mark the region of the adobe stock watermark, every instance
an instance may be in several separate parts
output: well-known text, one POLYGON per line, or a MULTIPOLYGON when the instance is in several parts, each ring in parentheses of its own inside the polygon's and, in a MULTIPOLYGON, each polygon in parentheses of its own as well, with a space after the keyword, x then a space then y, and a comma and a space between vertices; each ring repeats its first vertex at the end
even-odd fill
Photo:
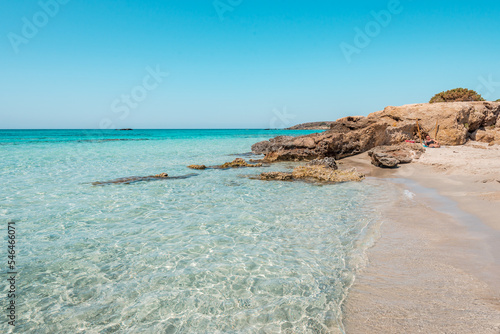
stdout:
POLYGON ((275 107, 272 111, 274 115, 271 119, 269 124, 269 128, 272 129, 277 129, 286 128, 290 127, 294 125, 292 122, 296 117, 296 115, 288 113, 287 110, 287 106, 283 107, 281 111, 276 108, 275 107))
POLYGON ((500 82, 496 82, 493 80, 493 76, 494 75, 490 74, 487 79, 483 76, 479 76, 478 79, 479 83, 475 90, 480 93, 485 100, 496 100, 496 99, 500 98, 500 90, 497 89, 500 88, 500 82), (493 96, 496 92, 497 96, 493 96))
POLYGON ((226 12, 230 12, 234 11, 236 7, 240 6, 242 4, 243 0, 214 0, 213 2, 213 6, 215 9, 217 13, 220 20, 220 21, 224 21, 224 16, 226 12))
MULTIPOLYGON (((137 109, 141 102, 145 100, 150 92, 158 88, 159 86, 170 73, 164 72, 160 69, 160 65, 156 65, 154 69, 148 65, 145 69, 147 73, 143 78, 141 84, 135 86, 131 89, 129 94, 123 94, 111 103, 111 111, 115 114, 119 114, 118 118, 121 120, 125 120, 130 114, 131 109, 137 109)), ((99 123, 99 128, 102 130, 115 128, 115 125, 110 118, 103 118, 99 123)))
POLYGON ((20 34, 12 32, 8 33, 7 35, 13 50, 17 55, 20 51, 19 47, 23 44, 27 44, 38 35, 39 31, 49 23, 50 19, 55 17, 59 12, 62 5, 66 5, 70 0, 42 0, 38 2, 40 9, 30 19, 26 17, 22 17, 22 26, 20 34))
MULTIPOLYGON (((379 11, 371 11, 370 14, 374 19, 370 21, 364 26, 364 30, 358 27, 354 27, 355 35, 352 44, 343 41, 339 46, 346 60, 349 64, 352 62, 352 58, 355 54, 359 55, 363 49, 367 48, 375 38, 379 36, 384 28, 388 27, 392 21, 394 17, 402 13, 404 8, 400 0, 390 0, 387 5, 387 9, 379 11)), ((413 0, 406 0, 411 1, 413 0)))

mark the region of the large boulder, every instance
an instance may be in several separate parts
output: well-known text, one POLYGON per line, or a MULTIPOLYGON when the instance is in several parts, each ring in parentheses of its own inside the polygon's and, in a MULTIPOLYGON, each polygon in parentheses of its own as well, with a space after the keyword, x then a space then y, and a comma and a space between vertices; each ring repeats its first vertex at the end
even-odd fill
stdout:
POLYGON ((391 168, 396 167, 401 164, 411 163, 413 159, 418 159, 426 150, 419 144, 410 144, 406 143, 398 145, 390 146, 380 146, 372 149, 367 153, 371 158, 372 164, 378 167, 382 167, 391 168))
POLYGON ((437 129, 437 140, 443 145, 463 145, 475 131, 483 127, 499 126, 500 102, 453 102, 451 103, 416 104, 395 107, 388 107, 383 110, 370 114, 366 117, 360 116, 346 117, 338 120, 331 124, 331 129, 322 133, 318 133, 297 137, 280 136, 273 139, 255 144, 252 148, 252 152, 265 154, 265 161, 293 161, 310 160, 327 157, 333 157, 337 159, 362 153, 378 146, 396 145, 409 140, 419 140, 419 128, 422 136, 430 135, 434 137, 437 129))

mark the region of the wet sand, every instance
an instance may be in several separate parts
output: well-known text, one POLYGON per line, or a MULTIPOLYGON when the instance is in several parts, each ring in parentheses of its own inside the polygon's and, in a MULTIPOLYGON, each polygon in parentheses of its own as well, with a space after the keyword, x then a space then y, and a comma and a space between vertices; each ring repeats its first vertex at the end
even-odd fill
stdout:
POLYGON ((450 148, 428 152, 417 162, 392 170, 374 168, 369 163, 369 158, 364 154, 342 160, 345 167, 354 166, 371 177, 385 178, 387 182, 400 188, 402 196, 383 212, 384 221, 381 227, 380 238, 368 252, 368 264, 358 275, 344 306, 344 323, 347 333, 500 333, 500 181, 500 170, 493 166, 481 171, 482 160, 495 159, 499 151, 467 146, 450 148), (455 156, 470 162, 460 168, 455 168, 455 156))

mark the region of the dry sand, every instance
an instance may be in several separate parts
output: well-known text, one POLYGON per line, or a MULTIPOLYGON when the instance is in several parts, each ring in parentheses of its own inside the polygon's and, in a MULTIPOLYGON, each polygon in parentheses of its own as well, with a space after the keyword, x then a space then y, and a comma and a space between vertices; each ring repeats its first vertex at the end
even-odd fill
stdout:
POLYGON ((369 158, 364 154, 342 160, 346 167, 353 166, 373 177, 388 178, 386 182, 395 183, 405 195, 395 200, 392 206, 386 209, 380 237, 375 246, 368 251, 368 265, 359 273, 344 305, 346 333, 500 333, 500 147, 473 143, 464 146, 429 149, 417 162, 391 170, 375 168, 369 164, 369 158))

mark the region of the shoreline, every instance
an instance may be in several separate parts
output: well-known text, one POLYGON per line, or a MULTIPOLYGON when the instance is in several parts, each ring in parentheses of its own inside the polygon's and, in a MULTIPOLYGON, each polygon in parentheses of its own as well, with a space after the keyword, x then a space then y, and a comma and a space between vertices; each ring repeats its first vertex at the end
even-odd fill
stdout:
MULTIPOLYGON (((452 169, 453 161, 449 161, 449 165, 440 161, 451 151, 452 157, 464 150, 471 155, 471 150, 478 154, 484 154, 484 148, 456 147, 448 148, 426 152, 419 161, 393 169, 382 169, 372 166, 366 153, 341 160, 345 167, 355 167, 369 177, 382 179, 399 188, 403 195, 382 212, 384 220, 380 229, 380 237, 367 252, 368 263, 357 275, 343 308, 346 333, 410 333, 433 332, 468 333, 500 333, 500 232, 500 195, 500 169, 495 169, 489 174, 475 173, 479 167, 471 166, 470 170, 462 168, 452 169)), ((470 165, 481 163, 479 159, 470 165)))

